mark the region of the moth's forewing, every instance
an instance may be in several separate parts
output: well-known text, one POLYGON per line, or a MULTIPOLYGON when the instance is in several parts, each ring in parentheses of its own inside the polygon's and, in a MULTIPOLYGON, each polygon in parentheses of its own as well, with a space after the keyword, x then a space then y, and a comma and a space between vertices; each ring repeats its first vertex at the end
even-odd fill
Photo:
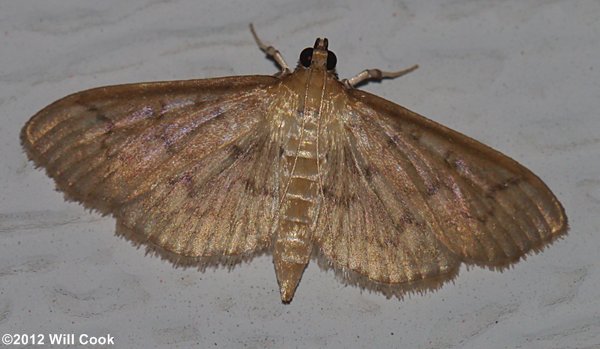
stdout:
POLYGON ((537 251, 567 231, 567 222, 563 207, 544 183, 530 171, 512 159, 470 138, 436 123, 393 103, 361 91, 355 90, 350 92, 353 102, 349 103, 349 112, 358 115, 348 127, 356 142, 356 148, 361 157, 365 158, 371 173, 369 181, 397 226, 415 225, 422 231, 434 236, 463 261, 491 267, 502 267, 516 261, 530 251, 537 251))
POLYGON ((208 256, 249 255, 267 246, 278 193, 273 192, 274 172, 272 159, 278 156, 279 148, 271 143, 266 117, 271 96, 266 90, 279 80, 266 76, 248 76, 199 80, 131 84, 98 88, 77 93, 64 98, 41 110, 22 128, 22 141, 29 157, 39 166, 43 167, 67 196, 89 207, 116 216, 119 225, 135 241, 146 242, 183 256, 208 256))

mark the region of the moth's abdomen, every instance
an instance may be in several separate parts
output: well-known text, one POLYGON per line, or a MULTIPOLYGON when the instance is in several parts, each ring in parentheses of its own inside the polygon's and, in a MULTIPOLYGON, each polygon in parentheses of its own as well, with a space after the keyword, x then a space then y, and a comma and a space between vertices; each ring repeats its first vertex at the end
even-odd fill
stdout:
POLYGON ((282 186, 285 192, 282 198, 278 230, 274 248, 274 261, 282 294, 282 299, 291 298, 312 253, 312 228, 317 217, 319 194, 319 163, 316 136, 318 127, 315 123, 306 121, 300 131, 292 135, 284 147, 284 158, 286 171, 282 175, 282 186))
MULTIPOLYGON (((280 218, 280 227, 277 242, 279 243, 297 246, 296 252, 289 255, 280 255, 287 261, 301 263, 307 263, 312 249, 310 236, 310 232, 317 214, 316 212, 318 197, 318 168, 317 159, 305 158, 296 158, 296 168, 290 177, 288 187, 282 202, 282 210, 280 218)), ((287 158, 288 163, 295 160, 292 158, 287 158)))

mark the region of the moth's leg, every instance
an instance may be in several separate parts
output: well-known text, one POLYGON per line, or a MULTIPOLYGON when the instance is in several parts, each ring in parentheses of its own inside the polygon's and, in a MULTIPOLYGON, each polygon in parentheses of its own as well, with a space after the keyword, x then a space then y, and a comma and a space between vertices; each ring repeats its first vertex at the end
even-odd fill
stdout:
POLYGON ((257 44, 262 51, 266 53, 268 57, 272 59, 280 66, 281 70, 277 75, 281 76, 286 75, 292 73, 288 65, 279 51, 272 46, 268 46, 263 43, 259 38, 254 29, 253 24, 250 24, 250 29, 253 36, 257 44))
POLYGON ((379 81, 387 78, 391 79, 396 78, 409 73, 417 69, 419 65, 415 65, 409 68, 394 72, 390 72, 382 71, 378 69, 368 69, 361 72, 355 76, 349 79, 342 80, 342 82, 345 86, 349 88, 353 88, 359 84, 365 81, 370 80, 374 80, 379 81))

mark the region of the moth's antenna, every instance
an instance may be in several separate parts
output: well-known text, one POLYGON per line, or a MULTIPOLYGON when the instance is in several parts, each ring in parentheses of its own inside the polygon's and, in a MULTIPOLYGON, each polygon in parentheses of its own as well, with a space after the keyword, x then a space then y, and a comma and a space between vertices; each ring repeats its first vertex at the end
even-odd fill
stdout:
POLYGON ((268 57, 273 60, 278 64, 281 69, 280 73, 277 75, 286 75, 292 73, 288 65, 279 51, 272 46, 264 44, 260 39, 257 34, 252 23, 250 23, 250 30, 257 44, 262 51, 265 52, 268 57))

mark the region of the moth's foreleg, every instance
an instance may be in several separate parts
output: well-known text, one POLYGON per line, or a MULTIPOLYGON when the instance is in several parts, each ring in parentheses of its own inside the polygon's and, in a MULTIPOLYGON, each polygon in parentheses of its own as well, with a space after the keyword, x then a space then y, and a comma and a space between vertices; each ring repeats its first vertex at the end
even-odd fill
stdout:
POLYGON ((363 82, 370 80, 374 80, 379 81, 386 78, 391 79, 396 78, 409 73, 417 69, 418 65, 413 66, 399 71, 393 72, 382 71, 379 69, 368 69, 364 70, 355 76, 349 79, 342 80, 342 82, 345 86, 349 88, 353 88, 363 82))
POLYGON ((279 51, 272 46, 264 44, 257 35, 253 26, 253 24, 250 24, 250 29, 253 36, 257 44, 262 51, 266 53, 268 57, 274 60, 279 66, 282 70, 276 75, 281 76, 286 75, 292 73, 288 65, 279 51))

